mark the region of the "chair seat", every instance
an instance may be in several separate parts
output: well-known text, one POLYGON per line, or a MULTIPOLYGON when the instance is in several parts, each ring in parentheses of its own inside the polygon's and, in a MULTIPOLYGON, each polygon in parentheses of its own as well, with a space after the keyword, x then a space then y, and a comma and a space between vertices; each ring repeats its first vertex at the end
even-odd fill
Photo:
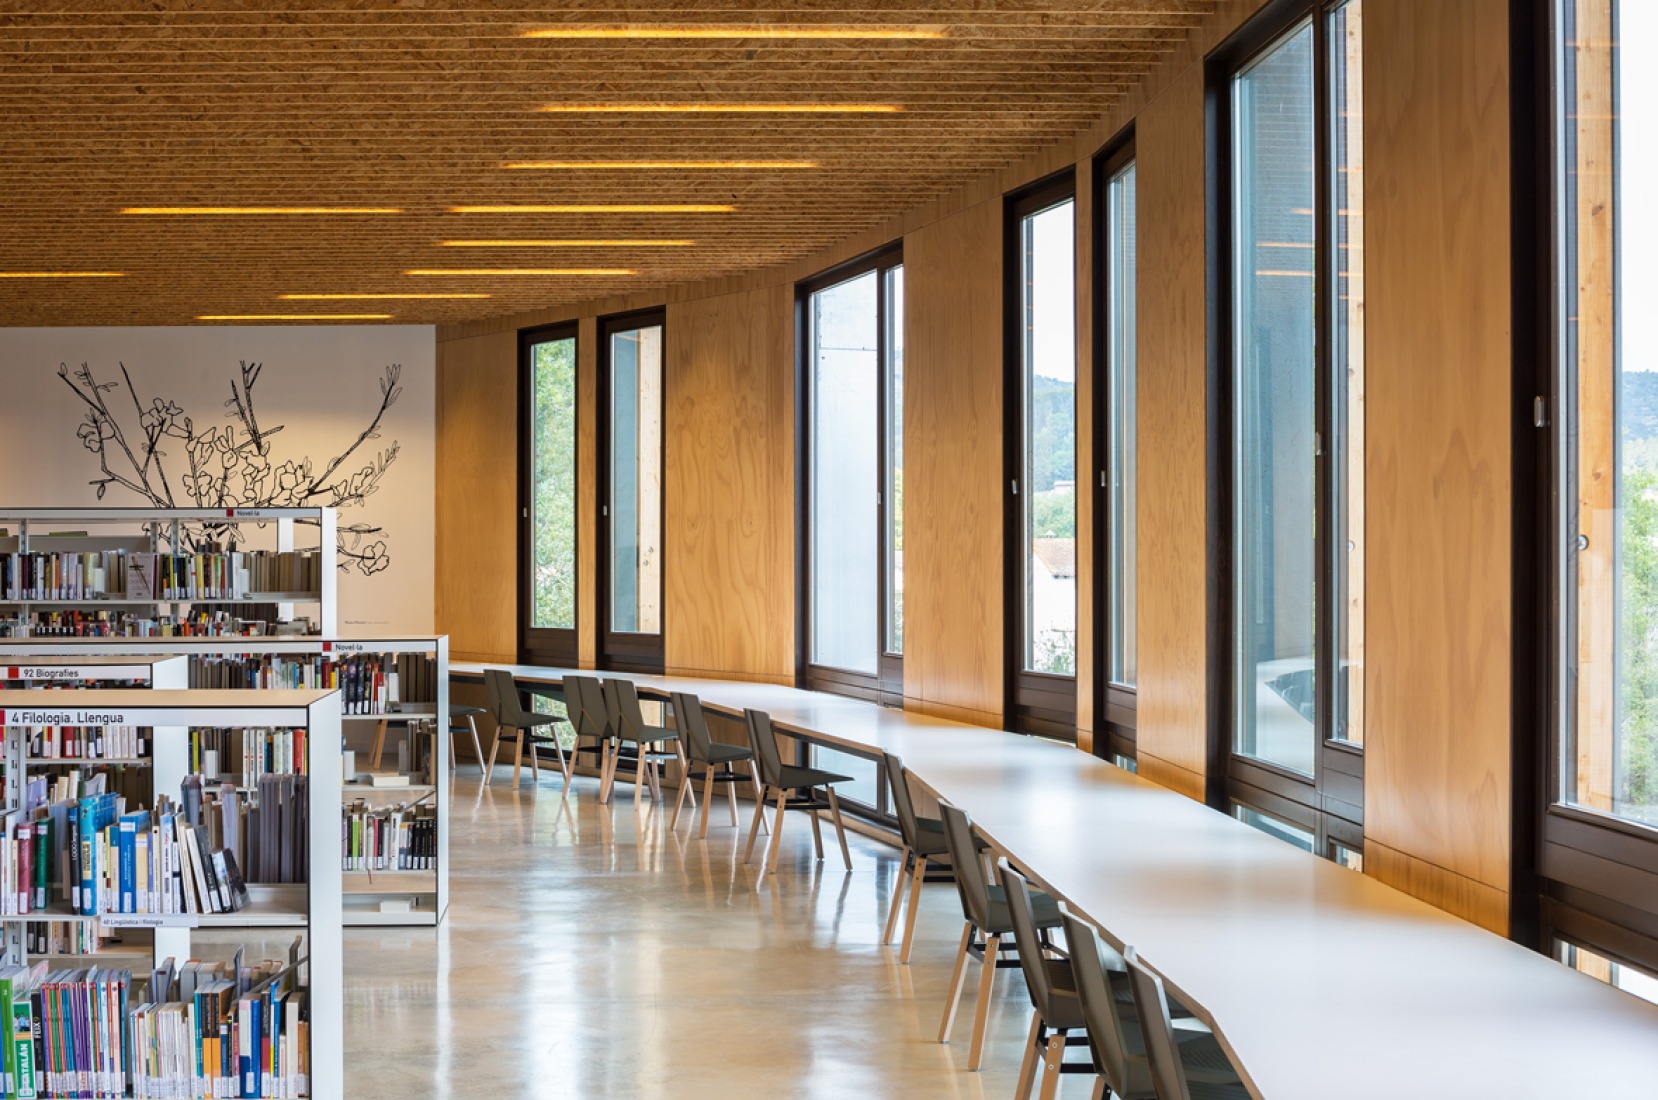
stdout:
POLYGON ((562 716, 533 712, 524 712, 518 717, 524 728, 532 728, 550 725, 561 722, 568 723, 568 719, 562 716))
POLYGON ((781 769, 781 781, 779 785, 785 789, 825 786, 843 782, 851 782, 853 778, 816 769, 783 765, 781 769))
POLYGON ((449 704, 449 716, 451 720, 461 719, 471 716, 483 715, 487 713, 486 708, 464 704, 453 704, 449 704))
MULTIPOLYGON (((986 887, 990 904, 989 909, 990 927, 980 930, 989 935, 999 934, 1006 935, 1012 931, 1012 920, 1008 910, 1006 894, 1000 886, 992 884, 986 887)), ((1037 929, 1048 929, 1060 927, 1062 920, 1057 901, 1045 892, 1032 890, 1030 896, 1037 929)))
POLYGON ((716 743, 709 744, 706 759, 698 762, 719 765, 753 759, 752 749, 746 747, 716 743))
POLYGON ((612 735, 619 741, 629 744, 644 744, 671 743, 678 740, 678 731, 656 727, 645 726, 640 728, 637 732, 620 731, 612 735))
MULTIPOLYGON (((948 850, 942 821, 933 818, 917 817, 916 822, 919 833, 918 839, 920 843, 916 849, 916 854, 926 856, 946 854, 948 850)), ((990 844, 982 837, 975 833, 974 840, 976 849, 981 852, 989 850, 990 844)))
POLYGON ((1085 1019, 1070 960, 1044 957, 1043 961, 1052 989, 1052 1001, 1045 1022, 1050 1029, 1071 1031, 1085 1029, 1085 1019))

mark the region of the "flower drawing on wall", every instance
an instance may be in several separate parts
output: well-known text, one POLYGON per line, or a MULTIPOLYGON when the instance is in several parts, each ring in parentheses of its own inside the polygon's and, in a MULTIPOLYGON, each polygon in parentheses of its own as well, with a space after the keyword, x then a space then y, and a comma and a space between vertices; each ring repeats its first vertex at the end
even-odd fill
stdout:
MULTIPOLYGON (((368 413, 367 425, 328 459, 282 453, 279 438, 285 426, 260 424, 254 393, 264 364, 243 362, 230 382, 230 398, 224 403, 226 423, 198 426, 178 402, 152 396, 146 405, 124 365, 119 365, 121 381, 103 380, 86 363, 74 371, 62 364, 57 373, 85 407, 75 436, 97 458, 99 476, 89 481, 102 501, 111 487, 136 495, 158 509, 302 508, 327 506, 343 510, 362 506, 375 492, 400 453, 398 441, 376 447, 386 415, 401 395, 400 364, 389 365, 379 380, 379 403, 368 413)), ((338 568, 372 576, 391 566, 386 531, 378 525, 341 522, 338 528, 338 568)), ((199 549, 221 548, 238 536, 235 524, 205 523, 191 530, 199 549)))

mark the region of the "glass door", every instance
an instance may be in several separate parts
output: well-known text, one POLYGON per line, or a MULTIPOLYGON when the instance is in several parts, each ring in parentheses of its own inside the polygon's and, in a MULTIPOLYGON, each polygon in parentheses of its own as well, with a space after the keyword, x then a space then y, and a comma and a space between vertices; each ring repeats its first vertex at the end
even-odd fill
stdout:
POLYGON ((600 545, 600 664, 607 668, 660 672, 663 667, 663 383, 664 319, 661 311, 608 319, 601 326, 600 400, 601 412, 599 519, 600 545))

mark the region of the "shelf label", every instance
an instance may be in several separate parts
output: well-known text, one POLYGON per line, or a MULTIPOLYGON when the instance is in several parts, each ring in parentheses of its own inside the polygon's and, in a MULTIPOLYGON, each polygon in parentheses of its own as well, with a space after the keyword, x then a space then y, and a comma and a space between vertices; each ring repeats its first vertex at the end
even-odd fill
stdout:
POLYGON ((350 654, 362 653, 366 651, 366 643, 360 642, 337 641, 323 643, 323 652, 327 653, 350 654))
POLYGON ((147 669, 135 666, 109 666, 63 665, 45 666, 12 665, 4 667, 4 678, 12 680, 55 681, 74 681, 113 678, 148 680, 147 669))
POLYGON ((151 929, 172 928, 199 928, 198 916, 194 914, 135 914, 107 913, 100 916, 101 924, 107 928, 147 928, 151 929))
POLYGON ((0 727, 69 726, 135 726, 148 724, 148 719, 137 719, 120 710, 98 710, 70 707, 55 708, 0 708, 0 727))
POLYGON ((224 510, 227 518, 269 518, 271 512, 265 509, 249 508, 233 508, 224 510))

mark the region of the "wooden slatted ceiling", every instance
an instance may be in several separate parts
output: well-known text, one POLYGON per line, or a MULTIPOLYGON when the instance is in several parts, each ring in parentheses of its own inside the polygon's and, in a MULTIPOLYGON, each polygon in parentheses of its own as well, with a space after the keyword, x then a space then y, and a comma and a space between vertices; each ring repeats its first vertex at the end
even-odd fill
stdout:
POLYGON ((521 4, 364 0, 271 4, 266 0, 61 2, 0 14, 0 272, 119 271, 125 278, 0 279, 0 323, 11 325, 184 324, 201 315, 319 313, 319 302, 280 302, 281 293, 477 293, 489 298, 324 303, 330 312, 385 313, 402 322, 459 322, 738 272, 804 257, 1090 125, 1215 6, 1212 0, 1023 0, 853 6, 846 0, 760 0, 632 6, 590 0, 540 9, 521 4), (534 28, 681 27, 906 28, 940 36, 912 40, 735 38, 524 38, 534 28), (902 110, 883 114, 542 113, 542 106, 622 103, 892 103, 902 110), (508 161, 812 160, 812 169, 505 170, 508 161), (450 214, 454 205, 733 204, 734 214, 450 214), (399 208, 399 215, 150 217, 119 214, 127 206, 298 206, 399 208), (404 271, 437 268, 623 268, 633 276, 409 276, 404 271), (441 247, 454 240, 694 240, 690 247, 441 247))

